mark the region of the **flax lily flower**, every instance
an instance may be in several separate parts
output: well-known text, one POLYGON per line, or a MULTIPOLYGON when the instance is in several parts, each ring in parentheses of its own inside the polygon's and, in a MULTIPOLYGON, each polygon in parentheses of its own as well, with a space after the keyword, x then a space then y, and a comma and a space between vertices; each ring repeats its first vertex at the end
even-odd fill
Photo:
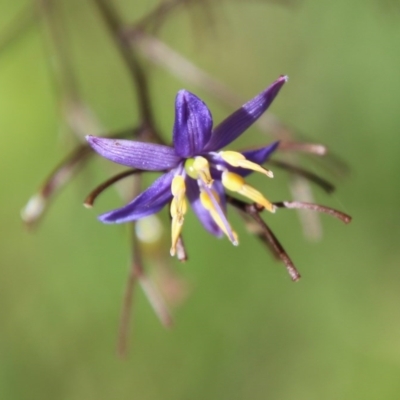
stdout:
POLYGON ((226 199, 225 190, 239 193, 271 212, 275 212, 275 206, 257 190, 246 183, 245 177, 255 171, 271 177, 273 173, 261 166, 278 146, 278 142, 253 150, 240 152, 221 150, 240 136, 265 112, 287 80, 287 76, 281 76, 273 84, 249 101, 214 128, 211 114, 205 103, 195 95, 185 90, 179 91, 176 97, 175 108, 175 121, 173 129, 173 146, 125 140, 87 136, 88 143, 100 155, 116 163, 143 171, 159 171, 164 173, 155 182, 124 207, 100 215, 99 220, 105 223, 123 223, 137 220, 158 212, 166 205, 170 203, 171 227, 171 255, 175 255, 177 242, 181 232, 187 208, 187 198, 192 208, 205 229, 215 236, 219 237, 225 234, 234 245, 238 245, 238 238, 226 217, 226 199))

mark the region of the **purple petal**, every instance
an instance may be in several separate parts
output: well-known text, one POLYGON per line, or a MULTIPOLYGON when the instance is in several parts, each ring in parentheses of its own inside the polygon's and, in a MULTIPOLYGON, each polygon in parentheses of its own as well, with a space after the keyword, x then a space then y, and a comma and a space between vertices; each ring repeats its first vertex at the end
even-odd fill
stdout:
MULTIPOLYGON (((260 165, 264 164, 267 160, 278 147, 279 145, 279 141, 276 141, 262 148, 257 149, 253 150, 241 151, 241 152, 246 158, 248 160, 260 165)), ((244 177, 250 174, 255 171, 242 168, 235 168, 235 172, 244 177)))
POLYGON ((209 110, 203 101, 193 94, 185 90, 180 90, 176 96, 175 109, 175 121, 173 131, 173 141, 176 154, 182 157, 191 157, 201 153, 205 145, 209 140, 211 136, 212 124, 212 117, 209 110))
POLYGON ((123 207, 106 213, 99 216, 99 220, 105 223, 123 223, 137 220, 157 212, 163 208, 172 198, 171 187, 172 180, 177 170, 173 170, 160 176, 150 187, 140 194, 131 202, 127 205, 123 207))
POLYGON ((100 155, 116 163, 130 167, 144 170, 155 171, 160 171, 170 169, 176 167, 180 160, 173 148, 163 145, 126 140, 104 138, 93 136, 87 136, 86 138, 91 147, 100 155))
POLYGON ((287 76, 282 76, 265 90, 249 101, 219 124, 213 131, 210 141, 206 144, 205 151, 217 151, 224 147, 236 139, 256 121, 268 108, 285 82, 288 80, 287 76))
MULTIPOLYGON (((200 193, 199 188, 197 183, 194 179, 187 177, 186 182, 187 196, 191 204, 193 210, 203 226, 208 232, 217 237, 222 237, 223 233, 214 221, 211 216, 209 212, 202 205, 199 197, 200 193)), ((218 183, 215 181, 213 185, 221 200, 221 205, 223 205, 224 212, 226 207, 225 194, 222 187, 222 184, 218 183)))

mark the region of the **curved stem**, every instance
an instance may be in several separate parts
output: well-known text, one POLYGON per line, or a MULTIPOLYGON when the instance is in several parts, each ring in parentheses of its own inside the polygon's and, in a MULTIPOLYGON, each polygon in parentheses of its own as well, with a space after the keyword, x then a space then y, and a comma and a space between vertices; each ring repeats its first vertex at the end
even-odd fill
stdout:
POLYGON ((226 198, 231 205, 240 211, 252 218, 260 229, 257 233, 258 238, 270 248, 274 253, 285 265, 287 271, 293 281, 298 281, 301 277, 293 262, 277 238, 259 214, 265 209, 255 204, 250 204, 235 198, 231 196, 227 195, 226 198))
MULTIPOLYGON (((54 169, 44 181, 35 194, 31 197, 22 211, 21 216, 23 220, 28 226, 33 226, 42 217, 48 206, 51 200, 72 178, 90 157, 95 154, 87 143, 85 143, 78 146, 58 165, 54 169)), ((124 137, 131 134, 138 135, 142 128, 131 128, 108 136, 109 137, 124 137)))
POLYGON ((129 176, 140 173, 147 172, 142 170, 132 169, 133 170, 128 170, 120 173, 110 178, 101 184, 92 191, 86 198, 84 202, 84 206, 90 209, 93 205, 98 196, 105 190, 113 184, 129 176))
POLYGON ((295 209, 303 209, 315 211, 327 214, 336 218, 347 224, 351 222, 352 218, 351 216, 335 209, 328 207, 312 203, 303 202, 295 201, 290 202, 288 201, 284 201, 282 202, 277 202, 273 203, 276 207, 280 208, 295 209))
POLYGON ((268 165, 272 165, 285 170, 303 177, 308 180, 316 184, 328 193, 332 193, 335 189, 335 186, 328 181, 312 172, 300 167, 278 160, 268 160, 268 165))

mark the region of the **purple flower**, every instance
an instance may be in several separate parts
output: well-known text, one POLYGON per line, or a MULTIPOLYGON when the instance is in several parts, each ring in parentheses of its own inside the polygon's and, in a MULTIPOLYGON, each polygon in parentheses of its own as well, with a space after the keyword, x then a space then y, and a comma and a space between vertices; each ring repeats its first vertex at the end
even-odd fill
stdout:
POLYGON ((138 220, 161 210, 166 204, 170 203, 172 245, 171 255, 175 254, 177 241, 181 232, 184 218, 187 208, 186 197, 203 226, 212 234, 219 237, 225 234, 234 245, 238 244, 238 237, 226 218, 226 206, 225 189, 238 193, 265 207, 268 211, 275 212, 275 207, 262 194, 245 182, 244 177, 256 170, 271 178, 273 173, 261 166, 278 146, 278 141, 256 150, 237 152, 221 149, 231 143, 253 124, 267 109, 287 80, 287 76, 281 76, 273 84, 249 101, 214 128, 211 114, 204 102, 193 94, 185 90, 179 91, 176 97, 175 108, 175 121, 173 129, 173 147, 163 145, 125 140, 87 136, 87 141, 98 154, 116 163, 140 170, 165 172, 153 184, 124 207, 100 215, 99 219, 105 223, 121 223, 138 220))

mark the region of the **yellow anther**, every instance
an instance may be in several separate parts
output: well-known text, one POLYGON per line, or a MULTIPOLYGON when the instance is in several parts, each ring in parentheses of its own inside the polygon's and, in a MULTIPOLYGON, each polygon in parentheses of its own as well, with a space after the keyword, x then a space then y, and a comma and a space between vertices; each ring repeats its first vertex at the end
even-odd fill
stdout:
MULTIPOLYGON (((200 195, 200 199, 203 206, 206 210, 210 211, 210 210, 215 208, 213 203, 209 195, 205 191, 201 191, 200 195)), ((213 196, 217 203, 221 202, 220 201, 218 194, 213 190, 211 190, 213 196)))
POLYGON ((198 177, 209 187, 211 187, 213 180, 211 176, 208 160, 205 158, 200 156, 196 156, 194 160, 192 167, 195 172, 197 172, 198 177))
POLYGON ((171 204, 170 209, 170 213, 172 218, 176 218, 180 223, 181 224, 183 224, 184 216, 186 214, 187 210, 187 203, 185 198, 178 200, 177 198, 173 198, 171 204))
MULTIPOLYGON (((238 237, 237 233, 233 230, 227 221, 228 228, 222 219, 220 213, 216 209, 212 200, 209 195, 205 191, 201 191, 200 195, 200 199, 201 203, 205 209, 209 211, 211 216, 218 227, 222 230, 232 243, 236 246, 239 244, 238 237)), ((212 194, 215 200, 219 203, 219 198, 216 192, 212 190, 212 194)))
POLYGON ((251 186, 246 183, 244 179, 239 175, 231 172, 225 171, 222 175, 222 185, 229 190, 240 193, 242 195, 263 206, 264 208, 273 213, 276 211, 276 207, 269 201, 258 191, 251 186))
POLYGON ((179 197, 180 195, 184 195, 186 190, 184 178, 180 175, 178 175, 174 177, 171 184, 171 191, 174 197, 179 197))
POLYGON ((264 168, 257 164, 246 159, 244 155, 240 153, 232 151, 221 151, 219 154, 223 160, 232 166, 237 167, 248 169, 255 171, 260 172, 271 178, 273 177, 273 173, 269 170, 264 168))
POLYGON ((176 254, 176 245, 183 226, 184 216, 187 211, 187 205, 185 197, 186 188, 184 178, 178 175, 173 178, 171 185, 171 190, 173 197, 170 208, 170 213, 172 218, 171 225, 171 236, 172 242, 170 252, 172 256, 176 254))

